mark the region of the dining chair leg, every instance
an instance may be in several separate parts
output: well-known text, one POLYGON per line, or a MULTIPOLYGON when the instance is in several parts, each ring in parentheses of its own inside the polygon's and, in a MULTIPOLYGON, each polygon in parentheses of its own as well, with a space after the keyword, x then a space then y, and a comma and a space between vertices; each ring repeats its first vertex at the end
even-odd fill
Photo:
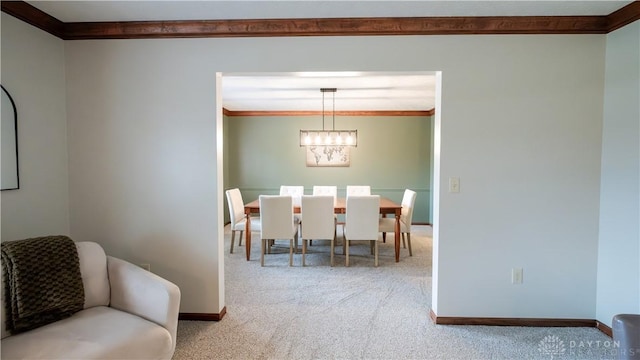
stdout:
MULTIPOLYGON (((335 244, 337 238, 338 240, 338 229, 334 224, 333 231, 333 243, 331 245, 335 250, 335 244)), ((333 251, 330 252, 333 253, 333 251)))
POLYGON ((334 258, 335 240, 335 234, 333 239, 331 239, 330 250, 331 251, 330 260, 331 267, 335 266, 334 265, 334 258))
POLYGON ((307 245, 307 241, 306 239, 302 239, 302 265, 303 267, 306 266, 305 259, 307 245))
POLYGON ((410 256, 412 256, 412 252, 411 241, 410 233, 406 233, 408 247, 410 256))
POLYGON ((371 255, 374 255, 374 241, 370 241, 370 251, 371 255))
POLYGON ((242 246, 242 241, 244 230, 241 230, 239 231, 238 246, 242 246))
POLYGON ((290 247, 289 262, 289 266, 292 266, 293 264, 293 248, 295 240, 294 239, 290 239, 290 247))
POLYGON ((378 256, 379 252, 378 241, 375 241, 375 245, 374 246, 375 250, 374 261, 374 266, 377 267, 378 267, 378 256))
POLYGON ((383 243, 386 243, 386 232, 384 232, 382 233, 383 243))
POLYGON ((261 244, 261 266, 264 267, 264 257, 265 253, 266 239, 262 239, 261 244))
POLYGON ((407 233, 401 233, 403 248, 407 248, 406 240, 406 236, 404 235, 407 233))
POLYGON ((342 255, 345 255, 346 239, 343 234, 342 249, 342 255))
POLYGON ((349 267, 349 239, 348 241, 345 237, 343 244, 343 251, 346 251, 345 258, 345 266, 348 267, 349 267))
POLYGON ((230 253, 232 254, 233 252, 235 236, 235 232, 237 231, 233 230, 230 232, 232 233, 230 247, 230 253))

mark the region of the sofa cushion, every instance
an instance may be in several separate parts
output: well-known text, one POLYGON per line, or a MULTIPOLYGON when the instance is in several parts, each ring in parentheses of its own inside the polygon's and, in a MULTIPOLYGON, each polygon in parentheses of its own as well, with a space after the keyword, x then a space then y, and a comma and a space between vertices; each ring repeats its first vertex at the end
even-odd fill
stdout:
POLYGON ((84 308, 86 309, 95 306, 108 306, 110 302, 110 288, 108 276, 106 255, 102 247, 98 244, 94 242, 76 242, 76 246, 80 262, 80 270, 83 282, 85 297, 84 308))
POLYGON ((151 322, 134 315, 115 309, 103 306, 97 306, 75 313, 72 317, 20 334, 9 337, 2 340, 1 359, 145 359, 170 358, 172 350, 172 340, 169 331, 151 322))

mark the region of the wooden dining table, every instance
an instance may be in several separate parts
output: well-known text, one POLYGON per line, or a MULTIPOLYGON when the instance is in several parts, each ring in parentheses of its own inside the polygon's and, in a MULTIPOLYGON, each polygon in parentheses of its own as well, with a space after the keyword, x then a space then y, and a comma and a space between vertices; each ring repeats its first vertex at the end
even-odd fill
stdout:
MULTIPOLYGON (((380 214, 384 215, 391 214, 395 215, 395 229, 394 233, 395 243, 395 261, 399 263, 400 241, 400 221, 402 206, 387 198, 381 196, 380 201, 380 214)), ((251 246, 251 226, 250 222, 251 214, 260 213, 260 209, 259 198, 244 205, 244 210, 246 217, 245 239, 246 241, 246 258, 248 262, 250 260, 251 246)), ((337 198, 334 207, 334 214, 346 214, 346 198, 337 198)), ((294 209, 294 213, 300 213, 300 207, 296 206, 294 209)))

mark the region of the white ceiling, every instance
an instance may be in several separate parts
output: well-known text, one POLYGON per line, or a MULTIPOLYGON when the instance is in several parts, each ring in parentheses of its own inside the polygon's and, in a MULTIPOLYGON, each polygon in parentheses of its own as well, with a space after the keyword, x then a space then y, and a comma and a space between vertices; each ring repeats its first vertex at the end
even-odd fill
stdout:
MULTIPOLYGON (((359 1, 355 0, 271 1, 212 1, 77 1, 26 1, 63 22, 182 20, 269 19, 288 18, 390 17, 475 16, 543 16, 608 15, 633 1, 595 1, 568 0, 560 1, 415 1, 359 1)), ((343 72, 339 73, 296 73, 224 74, 223 79, 223 107, 235 111, 320 110, 322 106, 321 87, 337 88, 335 110, 429 110, 434 108, 435 94, 435 73, 367 73, 343 72)), ((327 93, 325 107, 332 107, 327 93)))
POLYGON ((434 72, 410 73, 335 72, 331 73, 315 72, 308 73, 258 74, 233 74, 223 75, 222 82, 223 106, 229 110, 275 110, 321 110, 323 105, 323 95, 320 88, 337 88, 335 94, 325 93, 324 106, 328 112, 334 105, 332 100, 335 95, 335 110, 429 110, 434 108, 435 94, 435 76, 434 72))

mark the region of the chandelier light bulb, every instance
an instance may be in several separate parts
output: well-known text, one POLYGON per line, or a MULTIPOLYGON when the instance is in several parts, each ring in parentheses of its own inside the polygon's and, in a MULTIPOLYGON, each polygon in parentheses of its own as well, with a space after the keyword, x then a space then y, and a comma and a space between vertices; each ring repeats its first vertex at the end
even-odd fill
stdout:
POLYGON ((335 109, 335 94, 338 88, 321 88, 320 90, 322 94, 322 129, 312 130, 300 130, 300 139, 299 137, 300 146, 314 146, 323 147, 340 146, 340 151, 346 146, 350 146, 357 147, 357 130, 349 130, 345 129, 341 130, 336 130, 335 123, 336 110, 335 109), (325 116, 327 113, 325 110, 325 93, 329 93, 332 94, 332 107, 329 114, 331 117, 331 128, 325 127, 325 116))

